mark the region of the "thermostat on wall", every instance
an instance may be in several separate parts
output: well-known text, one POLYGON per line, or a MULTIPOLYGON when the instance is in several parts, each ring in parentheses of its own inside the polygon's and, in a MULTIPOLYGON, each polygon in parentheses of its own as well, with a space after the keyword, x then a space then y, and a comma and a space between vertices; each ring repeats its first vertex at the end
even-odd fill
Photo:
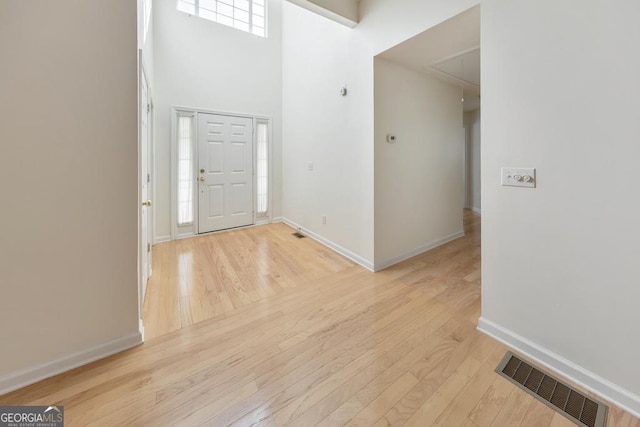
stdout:
POLYGON ((386 138, 386 141, 389 143, 394 143, 398 140, 397 139, 396 135, 392 134, 388 134, 386 138))

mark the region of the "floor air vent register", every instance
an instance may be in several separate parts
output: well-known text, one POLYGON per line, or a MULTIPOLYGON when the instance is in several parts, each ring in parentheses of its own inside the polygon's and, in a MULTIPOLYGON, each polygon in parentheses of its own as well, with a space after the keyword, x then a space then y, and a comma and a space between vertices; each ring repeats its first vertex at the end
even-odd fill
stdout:
POLYGON ((292 235, 300 239, 303 238, 307 237, 306 236, 302 234, 298 231, 293 233, 292 234, 292 235))
POLYGON ((582 427, 604 427, 606 423, 608 408, 603 404, 593 400, 582 393, 534 367, 511 352, 507 353, 496 369, 496 372, 566 417, 571 421, 582 427))

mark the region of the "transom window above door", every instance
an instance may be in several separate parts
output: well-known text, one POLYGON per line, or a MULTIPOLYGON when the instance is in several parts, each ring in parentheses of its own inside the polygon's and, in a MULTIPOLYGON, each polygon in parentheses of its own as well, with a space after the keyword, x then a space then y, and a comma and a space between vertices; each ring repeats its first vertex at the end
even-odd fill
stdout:
POLYGON ((267 37, 266 26, 266 0, 177 0, 177 9, 190 15, 196 16, 262 37, 267 37))

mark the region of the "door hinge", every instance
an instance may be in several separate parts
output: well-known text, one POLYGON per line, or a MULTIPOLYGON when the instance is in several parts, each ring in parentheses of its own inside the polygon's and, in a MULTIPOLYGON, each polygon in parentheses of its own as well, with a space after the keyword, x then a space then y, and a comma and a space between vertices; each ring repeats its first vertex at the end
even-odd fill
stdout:
POLYGON ((150 183, 150 173, 148 173, 147 176, 147 183, 150 183))
POLYGON ((147 245, 147 250, 149 253, 151 249, 151 245, 149 242, 147 245))
POLYGON ((150 104, 147 104, 147 113, 150 113, 150 104))

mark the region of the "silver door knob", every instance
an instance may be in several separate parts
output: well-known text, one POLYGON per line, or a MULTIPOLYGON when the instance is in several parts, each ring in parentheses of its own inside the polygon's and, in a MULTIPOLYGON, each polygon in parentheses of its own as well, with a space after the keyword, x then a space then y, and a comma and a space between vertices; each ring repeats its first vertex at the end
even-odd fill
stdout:
POLYGON ((205 182, 205 177, 200 177, 199 180, 201 182, 205 182))
POLYGON ((150 207, 152 204, 151 200, 147 200, 142 202, 142 206, 150 207))

